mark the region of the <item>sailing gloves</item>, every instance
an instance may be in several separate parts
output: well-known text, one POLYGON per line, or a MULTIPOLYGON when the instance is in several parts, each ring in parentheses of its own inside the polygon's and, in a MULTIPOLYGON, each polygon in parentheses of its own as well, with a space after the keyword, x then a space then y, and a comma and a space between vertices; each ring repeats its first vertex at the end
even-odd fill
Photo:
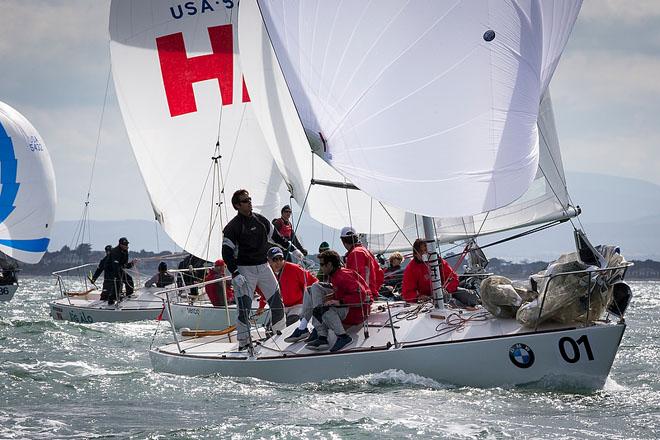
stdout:
POLYGON ((298 260, 296 261, 301 261, 304 259, 304 255, 300 250, 296 249, 292 251, 291 250, 291 254, 298 260))

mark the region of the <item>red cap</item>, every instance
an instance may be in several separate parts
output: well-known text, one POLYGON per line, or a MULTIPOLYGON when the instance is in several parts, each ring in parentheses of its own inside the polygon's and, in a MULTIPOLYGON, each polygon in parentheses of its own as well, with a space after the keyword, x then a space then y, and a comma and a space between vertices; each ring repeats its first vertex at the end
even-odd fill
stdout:
POLYGON ((225 262, 221 259, 219 259, 215 261, 214 266, 225 266, 225 262))

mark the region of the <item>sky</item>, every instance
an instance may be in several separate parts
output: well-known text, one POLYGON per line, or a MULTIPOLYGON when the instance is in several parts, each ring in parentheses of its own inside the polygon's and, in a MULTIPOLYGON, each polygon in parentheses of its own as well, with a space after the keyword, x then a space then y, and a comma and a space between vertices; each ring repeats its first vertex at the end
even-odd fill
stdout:
MULTIPOLYGON (((106 95, 110 65, 108 23, 110 0, 2 0, 0 19, 0 99, 23 113, 38 128, 52 156, 57 181, 58 203, 56 221, 80 219, 92 175, 92 164, 98 147, 91 188, 90 218, 98 220, 153 219, 148 197, 128 142, 111 81, 106 95)), ((660 126, 657 122, 660 112, 660 2, 651 0, 624 1, 586 0, 551 85, 560 142, 567 172, 590 172, 641 179, 660 185, 660 126)))

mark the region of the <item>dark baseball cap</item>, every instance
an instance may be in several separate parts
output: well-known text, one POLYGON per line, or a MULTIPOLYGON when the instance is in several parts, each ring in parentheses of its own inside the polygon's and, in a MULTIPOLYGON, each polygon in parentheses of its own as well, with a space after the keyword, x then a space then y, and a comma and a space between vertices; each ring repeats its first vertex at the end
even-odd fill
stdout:
POLYGON ((105 246, 104 250, 107 252, 111 251, 112 250, 112 246, 109 244, 105 246))
POLYGON ((128 239, 125 237, 121 237, 119 240, 119 244, 124 245, 128 245, 129 243, 128 239))
POLYGON ((288 205, 284 205, 281 209, 281 211, 282 213, 286 211, 292 212, 291 211, 291 207, 288 205))
POLYGON ((267 252, 267 258, 271 260, 278 256, 283 258, 284 256, 282 249, 279 247, 275 246, 270 248, 267 252))

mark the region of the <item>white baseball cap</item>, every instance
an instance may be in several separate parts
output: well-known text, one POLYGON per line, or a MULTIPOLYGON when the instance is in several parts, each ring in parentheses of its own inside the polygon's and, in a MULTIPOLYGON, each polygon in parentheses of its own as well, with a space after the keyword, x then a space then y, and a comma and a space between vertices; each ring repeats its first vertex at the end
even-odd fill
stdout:
POLYGON ((344 238, 347 237, 356 236, 358 235, 356 231, 353 227, 347 226, 341 229, 340 237, 344 238))

